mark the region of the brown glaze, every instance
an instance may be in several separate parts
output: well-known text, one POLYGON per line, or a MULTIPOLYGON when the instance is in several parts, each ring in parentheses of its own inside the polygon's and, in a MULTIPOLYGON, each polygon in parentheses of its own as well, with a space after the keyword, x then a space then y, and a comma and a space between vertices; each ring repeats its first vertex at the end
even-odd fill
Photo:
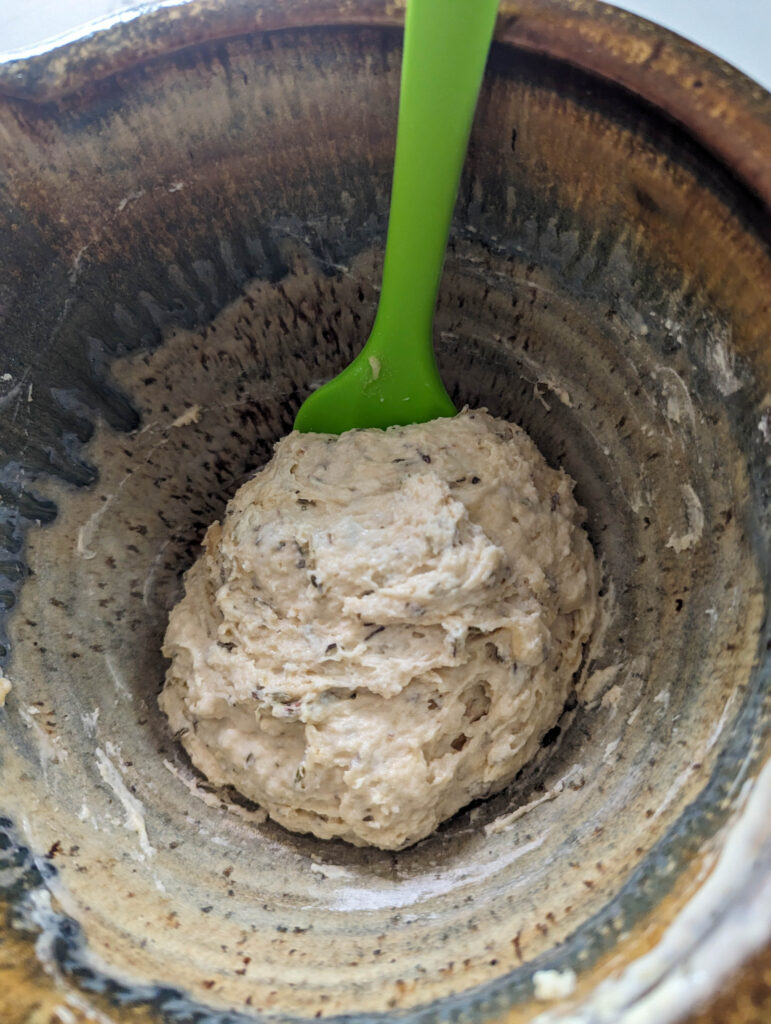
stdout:
MULTIPOLYGON (((495 39, 523 49, 560 59, 625 86, 680 121, 700 141, 733 166, 742 178, 767 201, 771 201, 771 176, 767 156, 771 141, 771 100, 766 90, 720 59, 652 23, 595 0, 502 0, 495 39)), ((11 61, 0 69, 0 88, 8 94, 46 99, 65 95, 137 63, 195 44, 256 32, 268 32, 299 26, 402 25, 405 0, 293 0, 291 7, 264 0, 231 2, 226 9, 218 0, 198 0, 177 9, 154 12, 140 20, 99 34, 77 45, 29 60, 11 61)))

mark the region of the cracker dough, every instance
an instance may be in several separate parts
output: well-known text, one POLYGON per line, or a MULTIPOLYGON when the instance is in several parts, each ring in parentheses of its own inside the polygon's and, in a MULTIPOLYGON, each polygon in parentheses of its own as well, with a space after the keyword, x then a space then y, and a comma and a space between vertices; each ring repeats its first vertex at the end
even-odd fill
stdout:
POLYGON ((349 432, 341 436, 292 433, 277 444, 273 459, 232 499, 223 522, 209 527, 203 555, 187 574, 185 596, 172 612, 163 649, 171 664, 159 703, 195 764, 214 784, 231 784, 288 829, 396 850, 416 842, 468 802, 502 789, 532 757, 563 709, 595 618, 598 576, 568 475, 550 468, 524 431, 483 411, 465 411, 456 417, 413 426, 349 432))

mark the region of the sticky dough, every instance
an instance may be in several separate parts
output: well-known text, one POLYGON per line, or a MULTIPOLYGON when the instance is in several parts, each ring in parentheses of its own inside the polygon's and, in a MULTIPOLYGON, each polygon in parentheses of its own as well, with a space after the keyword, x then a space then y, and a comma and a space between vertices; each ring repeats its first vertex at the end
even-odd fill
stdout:
POLYGON ((596 613, 597 570, 568 475, 550 468, 523 430, 481 411, 465 411, 453 419, 386 430, 356 430, 340 436, 292 433, 277 444, 272 460, 236 493, 222 522, 209 527, 203 555, 187 574, 185 596, 171 613, 163 651, 171 661, 160 704, 196 766, 215 784, 231 784, 289 829, 395 850, 414 843, 471 800, 502 789, 530 759, 563 710, 596 613))

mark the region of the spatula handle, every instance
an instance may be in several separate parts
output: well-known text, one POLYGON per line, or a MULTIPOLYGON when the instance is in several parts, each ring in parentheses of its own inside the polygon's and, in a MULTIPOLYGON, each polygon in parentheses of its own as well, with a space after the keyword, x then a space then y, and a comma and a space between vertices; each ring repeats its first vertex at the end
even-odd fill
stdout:
POLYGON ((398 134, 378 326, 390 335, 391 324, 398 329, 402 318, 412 337, 424 329, 429 339, 445 250, 469 134, 497 13, 498 0, 408 0, 399 107, 398 134))

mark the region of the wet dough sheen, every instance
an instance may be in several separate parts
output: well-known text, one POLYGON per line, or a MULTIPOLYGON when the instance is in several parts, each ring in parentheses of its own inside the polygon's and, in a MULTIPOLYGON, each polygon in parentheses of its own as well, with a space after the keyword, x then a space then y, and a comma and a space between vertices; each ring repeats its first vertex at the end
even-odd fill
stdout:
POLYGON ((237 492, 222 523, 210 526, 203 555, 186 576, 186 594, 171 614, 163 651, 172 661, 159 703, 195 764, 214 783, 232 785, 288 828, 394 850, 419 840, 469 801, 500 790, 534 754, 563 709, 596 613, 596 566, 568 475, 549 467, 523 430, 481 411, 464 411, 452 420, 333 436, 292 433, 277 444, 272 461, 237 492))

